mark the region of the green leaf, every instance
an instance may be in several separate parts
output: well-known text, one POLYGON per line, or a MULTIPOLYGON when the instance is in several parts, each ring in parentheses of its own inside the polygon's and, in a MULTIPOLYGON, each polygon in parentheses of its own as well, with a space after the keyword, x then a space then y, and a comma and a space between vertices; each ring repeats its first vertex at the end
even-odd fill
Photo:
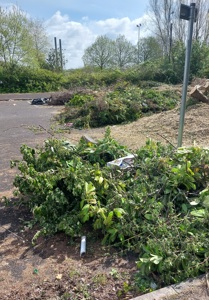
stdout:
POLYGON ((86 194, 89 194, 95 191, 95 186, 90 182, 91 183, 85 182, 85 190, 86 194))
POLYGON ((125 211, 121 208, 114 208, 114 211, 113 209, 115 216, 116 214, 117 218, 121 218, 123 215, 124 213, 125 215, 125 211))
POLYGON ((107 217, 104 221, 104 223, 106 226, 110 226, 112 223, 113 215, 113 211, 110 211, 107 217))
POLYGON ((158 264, 161 262, 163 258, 159 256, 151 254, 152 258, 151 256, 150 261, 157 265, 158 264))
POLYGON ((204 197, 203 206, 207 208, 209 208, 209 195, 208 195, 204 197))
POLYGON ((110 235, 110 241, 114 242, 113 241, 115 240, 116 236, 116 235, 118 231, 116 228, 112 228, 107 231, 110 235))
POLYGON ((209 188, 208 187, 206 188, 200 192, 200 195, 204 194, 209 192, 209 188))
POLYGON ((200 210, 195 210, 191 211, 191 215, 197 217, 204 218, 206 216, 206 212, 205 209, 198 209, 200 210))
POLYGON ((84 213, 82 217, 82 222, 84 222, 84 223, 88 221, 90 217, 90 215, 87 211, 85 212, 84 213))
POLYGON ((83 206, 85 207, 82 208, 82 211, 89 211, 90 206, 91 205, 87 204, 83 206))
POLYGON ((106 214, 105 216, 106 210, 103 206, 103 208, 99 208, 97 211, 97 215, 98 214, 101 216, 103 220, 106 220, 106 214))
POLYGON ((102 184, 104 180, 105 179, 101 176, 96 176, 95 179, 95 181, 98 181, 100 185, 101 184, 102 184))
POLYGON ((188 209, 187 210, 187 205, 186 204, 182 204, 182 211, 185 213, 187 213, 188 209))
POLYGON ((145 213, 145 218, 148 220, 153 220, 153 218, 152 214, 148 213, 146 215, 145 213))
POLYGON ((180 154, 184 154, 193 153, 193 150, 187 148, 181 147, 182 148, 178 148, 177 153, 180 154))

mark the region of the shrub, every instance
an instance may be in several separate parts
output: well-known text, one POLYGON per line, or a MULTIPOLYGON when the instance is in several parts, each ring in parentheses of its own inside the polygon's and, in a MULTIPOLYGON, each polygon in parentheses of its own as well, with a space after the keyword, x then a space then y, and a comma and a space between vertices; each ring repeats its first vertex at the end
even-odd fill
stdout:
POLYGON ((72 237, 76 237, 84 230, 99 232, 103 237, 103 243, 113 245, 120 248, 137 252, 139 256, 137 263, 139 269, 136 279, 136 283, 141 291, 151 290, 150 285, 154 285, 158 287, 181 281, 189 277, 193 277, 205 272, 208 268, 209 262, 209 191, 208 187, 209 177, 208 167, 209 163, 209 150, 196 147, 182 148, 176 149, 149 140, 144 147, 137 150, 134 154, 134 162, 125 170, 119 167, 111 168, 106 165, 108 161, 128 155, 129 150, 112 139, 108 128, 103 139, 96 144, 88 143, 83 140, 75 147, 64 141, 54 139, 46 141, 44 148, 34 149, 24 145, 20 148, 24 160, 12 162, 12 166, 18 166, 19 173, 14 180, 14 184, 23 197, 21 202, 30 208, 33 214, 33 222, 39 222, 40 229, 34 237, 35 240, 40 233, 55 233, 61 231, 72 237), (85 223, 89 223, 86 229, 85 223))
POLYGON ((137 87, 124 84, 119 85, 119 83, 115 86, 115 90, 101 95, 102 93, 94 94, 95 99, 94 101, 92 95, 76 96, 75 97, 74 101, 70 100, 63 114, 61 114, 60 119, 65 122, 73 122, 75 127, 79 128, 88 127, 95 127, 118 124, 135 121, 145 113, 154 113, 174 108, 177 102, 178 96, 169 91, 165 91, 143 90, 137 87), (77 109, 72 110, 73 107, 77 109))
POLYGON ((46 92, 59 90, 61 87, 62 78, 62 74, 57 74, 53 72, 45 70, 37 69, 32 69, 27 67, 19 66, 15 66, 12 68, 5 68, 0 70, 0 80, 3 82, 0 86, 0 92, 5 93, 18 92, 22 93, 27 92, 46 92))

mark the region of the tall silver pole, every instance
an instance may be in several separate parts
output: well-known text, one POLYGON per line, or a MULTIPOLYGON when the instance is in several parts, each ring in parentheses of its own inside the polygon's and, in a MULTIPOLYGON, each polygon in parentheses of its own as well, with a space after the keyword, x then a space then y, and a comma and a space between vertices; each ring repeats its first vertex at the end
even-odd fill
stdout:
POLYGON ((58 56, 57 45, 57 41, 56 37, 54 37, 55 51, 55 60, 56 70, 58 67, 58 56))
POLYGON ((62 71, 63 69, 63 61, 62 48, 62 43, 60 38, 59 40, 59 44, 60 58, 60 65, 62 71))
POLYGON ((178 147, 181 147, 182 145, 182 140, 184 124, 185 110, 186 106, 186 102, 188 83, 189 76, 190 62, 191 52, 192 46, 193 26, 195 18, 195 3, 191 3, 190 6, 190 15, 188 33, 188 39, 187 44, 185 61, 184 74, 183 84, 182 95, 180 113, 179 129, 178 136, 178 147))
POLYGON ((137 25, 138 31, 138 45, 137 50, 138 54, 137 52, 138 59, 137 57, 138 61, 137 63, 139 64, 139 55, 140 49, 139 49, 140 35, 140 30, 141 24, 139 24, 137 25))
POLYGON ((170 29, 169 44, 169 62, 171 62, 172 52, 172 40, 173 26, 172 19, 170 22, 170 29))

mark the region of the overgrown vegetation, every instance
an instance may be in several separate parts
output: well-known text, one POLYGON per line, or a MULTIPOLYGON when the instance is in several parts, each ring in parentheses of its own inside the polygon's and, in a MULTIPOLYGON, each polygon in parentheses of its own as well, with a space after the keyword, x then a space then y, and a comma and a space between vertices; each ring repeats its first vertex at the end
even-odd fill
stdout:
MULTIPOLYGON (((65 90, 69 90, 73 88, 86 88, 97 89, 102 87, 104 88, 108 88, 121 82, 125 82, 130 85, 141 86, 146 81, 151 82, 156 85, 160 83, 165 83, 174 84, 181 83, 183 79, 183 73, 185 54, 185 47, 181 44, 177 43, 173 49, 173 60, 169 62, 167 59, 159 58, 146 61, 138 65, 132 66, 125 69, 118 69, 114 66, 110 68, 101 70, 91 67, 60 72, 54 72, 47 70, 47 66, 43 69, 32 66, 30 67, 17 64, 0 64, 0 93, 13 92, 39 92, 65 90)), ((191 65, 190 80, 195 77, 208 77, 208 48, 205 44, 201 45, 199 42, 194 42, 191 60, 191 65)))
POLYGON ((16 65, 9 68, 0 67, 0 93, 16 93, 39 92, 47 92, 56 91, 60 89, 62 85, 62 79, 63 75, 52 72, 47 70, 36 69, 20 66, 22 67, 16 65))
POLYGON ((127 82, 120 82, 114 86, 111 91, 101 91, 95 92, 89 91, 89 94, 75 94, 73 98, 68 101, 64 110, 58 118, 61 122, 67 123, 72 121, 75 128, 95 127, 118 124, 134 121, 144 115, 168 110, 174 108, 179 100, 179 96, 172 91, 157 91, 150 89, 142 89, 136 86, 128 85, 127 82))
POLYGON ((151 291, 153 286, 159 287, 178 282, 189 277, 194 277, 208 270, 209 250, 209 191, 208 187, 209 177, 209 150, 194 146, 186 148, 175 149, 171 145, 167 146, 148 140, 145 146, 134 152, 134 162, 127 169, 107 166, 107 162, 126 155, 131 151, 120 145, 111 136, 108 128, 103 139, 94 144, 81 140, 78 145, 74 146, 65 141, 53 139, 47 140, 43 148, 36 149, 23 145, 20 150, 23 156, 22 161, 13 161, 12 166, 18 168, 19 172, 14 181, 17 190, 17 194, 22 196, 22 204, 28 206, 34 215, 31 224, 39 224, 40 229, 34 237, 34 243, 40 234, 53 234, 62 231, 73 238, 83 234, 87 229, 92 231, 103 239, 102 243, 113 245, 123 250, 129 250, 137 252, 139 256, 137 264, 139 269, 135 279, 136 284, 141 292, 151 291))
MULTIPOLYGON (((135 66, 130 67, 124 70, 114 67, 102 70, 95 68, 85 68, 61 72, 53 72, 49 70, 32 67, 28 67, 16 64, 0 64, 0 93, 13 92, 41 92, 48 91, 69 90, 73 88, 86 88, 97 89, 102 87, 104 88, 108 88, 121 82, 125 82, 130 85, 135 85, 137 88, 144 84, 144 82, 150 82, 155 85, 162 83, 176 84, 182 82, 183 78, 183 73, 185 53, 185 48, 180 44, 176 44, 173 48, 173 60, 169 62, 167 59, 158 59, 150 60, 135 66)), ((193 45, 193 50, 191 60, 191 65, 190 80, 195 77, 208 77, 208 47, 195 42, 193 45)))
MULTIPOLYGON (((0 89, 0 93, 21 92, 44 92, 83 87, 97 88, 102 87, 108 87, 121 81, 140 86, 143 81, 159 82, 176 84, 182 83, 185 58, 185 43, 187 32, 186 22, 179 19, 180 4, 172 1, 149 1, 148 9, 152 16, 147 28, 154 28, 153 36, 139 37, 137 45, 131 43, 124 35, 120 35, 114 40, 105 35, 97 37, 94 43, 84 50, 83 56, 84 68, 73 70, 62 71, 67 61, 60 45, 57 53, 50 44, 43 23, 38 20, 28 18, 28 14, 16 6, 9 8, 0 7, 0 32, 1 36, 0 47, 0 89), (174 19, 171 24, 171 14, 174 19)), ((202 0, 198 5, 197 21, 194 25, 193 45, 191 54, 190 81, 195 77, 208 77, 209 72, 208 67, 209 54, 208 41, 208 22, 207 18, 208 2, 202 0)))

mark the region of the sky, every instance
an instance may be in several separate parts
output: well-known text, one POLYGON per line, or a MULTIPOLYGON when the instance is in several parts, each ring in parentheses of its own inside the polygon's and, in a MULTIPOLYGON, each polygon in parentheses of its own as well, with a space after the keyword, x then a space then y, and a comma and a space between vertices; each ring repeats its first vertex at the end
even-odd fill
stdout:
POLYGON ((0 6, 4 8, 8 8, 12 5, 16 5, 34 19, 39 19, 43 22, 53 48, 54 46, 54 38, 61 39, 65 57, 67 60, 66 69, 71 69, 83 67, 83 62, 82 57, 86 48, 92 45, 98 36, 105 35, 114 39, 120 35, 124 35, 128 41, 136 45, 139 37, 147 36, 147 23, 148 19, 147 12, 149 0, 74 0, 15 0, 0 0, 0 6), (138 23, 142 26, 137 27, 138 23))

